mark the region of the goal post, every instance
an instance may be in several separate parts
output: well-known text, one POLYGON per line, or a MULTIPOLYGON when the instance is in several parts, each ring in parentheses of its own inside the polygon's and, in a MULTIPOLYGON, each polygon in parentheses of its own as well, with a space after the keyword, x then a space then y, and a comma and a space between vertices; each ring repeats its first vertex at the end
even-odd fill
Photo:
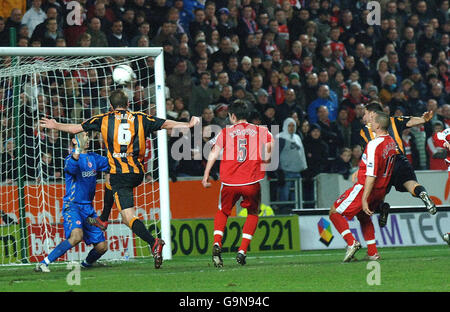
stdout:
MULTIPOLYGON (((47 241, 48 236, 55 235, 60 238, 61 227, 54 226, 60 221, 64 179, 56 174, 59 167, 55 164, 67 155, 67 146, 62 145, 49 151, 40 143, 33 142, 49 134, 39 127, 39 119, 43 116, 54 118, 55 111, 61 110, 70 116, 57 116, 69 123, 77 123, 105 109, 108 94, 116 88, 111 77, 112 68, 121 64, 130 64, 137 75, 133 83, 125 87, 134 106, 131 110, 141 107, 160 118, 166 118, 163 48, 42 48, 0 47, 0 108, 1 114, 0 133, 2 173, 0 203, 0 264, 38 261, 33 255, 38 248, 48 251, 55 247, 57 240, 47 241), (12 136, 15 144, 13 152, 7 143, 12 136), (15 156, 21 165, 16 168, 15 156), (25 155, 13 154, 19 151, 25 155), (29 141, 36 145, 29 146, 29 141), (41 240, 34 239, 40 235, 41 240)), ((167 243, 163 251, 163 259, 171 259, 170 208, 168 163, 167 130, 159 130, 147 145, 147 174, 144 183, 134 192, 138 215, 143 213, 147 226, 167 243)), ((119 220, 113 220, 110 226, 112 235, 108 232, 107 237, 114 237, 121 249, 109 258, 121 259, 133 249, 133 256, 150 256, 148 247, 136 241, 140 238, 135 237, 132 245, 122 245, 119 238, 124 230, 118 227, 119 220)), ((102 208, 103 194, 96 196, 96 212, 102 208)), ((93 143, 98 148, 102 143, 99 139, 93 143)), ((83 250, 78 250, 80 259, 83 250)))

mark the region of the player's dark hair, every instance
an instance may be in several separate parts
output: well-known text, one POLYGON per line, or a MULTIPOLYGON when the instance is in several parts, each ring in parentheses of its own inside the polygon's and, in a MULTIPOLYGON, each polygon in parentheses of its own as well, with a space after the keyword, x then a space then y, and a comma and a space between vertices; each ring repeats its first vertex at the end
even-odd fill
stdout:
POLYGON ((383 108, 381 104, 380 103, 376 101, 373 101, 365 105, 365 110, 366 109, 371 112, 383 112, 383 108))
POLYGON ((239 100, 237 100, 233 102, 230 107, 229 112, 231 115, 234 114, 236 116, 237 120, 247 120, 249 116, 249 111, 248 106, 245 101, 239 100))
POLYGON ((113 108, 113 109, 122 108, 127 108, 128 106, 128 97, 126 93, 123 89, 117 89, 112 92, 109 98, 109 100, 113 108))
POLYGON ((390 125, 390 118, 388 114, 382 111, 376 111, 375 121, 378 123, 383 130, 388 130, 388 129, 390 125))

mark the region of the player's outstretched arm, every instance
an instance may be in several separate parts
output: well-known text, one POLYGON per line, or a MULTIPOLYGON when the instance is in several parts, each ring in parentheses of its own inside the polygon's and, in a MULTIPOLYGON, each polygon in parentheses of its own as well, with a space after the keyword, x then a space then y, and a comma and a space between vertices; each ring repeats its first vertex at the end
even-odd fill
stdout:
POLYGON ((412 127, 424 124, 432 119, 434 112, 432 111, 427 111, 420 117, 411 117, 411 118, 406 125, 408 127, 412 127))
POLYGON ((59 123, 54 119, 50 119, 43 117, 40 121, 40 125, 45 128, 51 129, 55 129, 61 131, 76 134, 84 131, 81 125, 82 124, 67 124, 59 123))
POLYGON ((188 122, 180 122, 172 120, 165 120, 165 121, 162 126, 161 129, 165 129, 184 128, 191 128, 195 126, 200 123, 200 118, 195 116, 192 116, 191 120, 188 122))
POLYGON ((208 181, 210 174, 210 172, 215 162, 218 158, 220 154, 221 149, 218 145, 214 145, 211 151, 208 156, 208 160, 205 169, 202 181, 202 185, 206 188, 210 187, 212 185, 208 181))

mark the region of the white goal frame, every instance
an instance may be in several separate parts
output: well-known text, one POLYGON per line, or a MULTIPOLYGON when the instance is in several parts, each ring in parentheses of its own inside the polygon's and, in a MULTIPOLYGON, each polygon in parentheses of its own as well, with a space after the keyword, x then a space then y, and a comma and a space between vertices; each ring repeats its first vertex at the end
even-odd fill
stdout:
MULTIPOLYGON (((164 68, 163 47, 141 48, 130 48, 126 47, 114 48, 100 48, 60 47, 55 48, 51 47, 38 48, 32 47, 0 47, 0 56, 76 56, 80 57, 85 56, 102 56, 106 57, 125 56, 150 56, 155 57, 154 65, 155 83, 156 117, 166 119, 164 68)), ((171 216, 170 209, 169 186, 168 161, 167 130, 157 130, 158 159, 160 206, 161 238, 165 241, 165 247, 163 250, 163 258, 167 260, 172 259, 172 255, 170 223, 171 216)))

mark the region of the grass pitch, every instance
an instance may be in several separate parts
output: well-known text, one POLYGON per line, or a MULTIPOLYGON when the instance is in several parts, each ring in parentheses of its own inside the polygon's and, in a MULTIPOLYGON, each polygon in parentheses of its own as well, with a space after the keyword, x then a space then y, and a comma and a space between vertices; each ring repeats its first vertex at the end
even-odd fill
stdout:
MULTIPOLYGON (((220 269, 213 267, 210 255, 195 257, 177 257, 172 260, 164 262, 160 270, 154 269, 153 259, 142 259, 125 262, 105 262, 105 266, 99 266, 86 270, 81 270, 80 285, 68 285, 66 279, 70 271, 66 269, 67 264, 54 264, 50 266, 52 273, 39 273, 33 272, 34 265, 8 266, 0 267, 0 292, 64 292, 68 291, 81 292, 340 292, 344 291, 367 292, 377 291, 416 292, 450 292, 450 248, 446 245, 423 247, 380 248, 382 259, 379 263, 379 277, 380 285, 369 285, 367 280, 374 280, 374 267, 369 266, 370 262, 362 260, 350 263, 341 263, 345 250, 310 251, 277 253, 273 252, 249 253, 246 266, 239 266, 236 262, 234 253, 223 254, 224 267, 220 269)), ((363 249, 357 253, 357 259, 362 259, 367 251, 363 249)))

